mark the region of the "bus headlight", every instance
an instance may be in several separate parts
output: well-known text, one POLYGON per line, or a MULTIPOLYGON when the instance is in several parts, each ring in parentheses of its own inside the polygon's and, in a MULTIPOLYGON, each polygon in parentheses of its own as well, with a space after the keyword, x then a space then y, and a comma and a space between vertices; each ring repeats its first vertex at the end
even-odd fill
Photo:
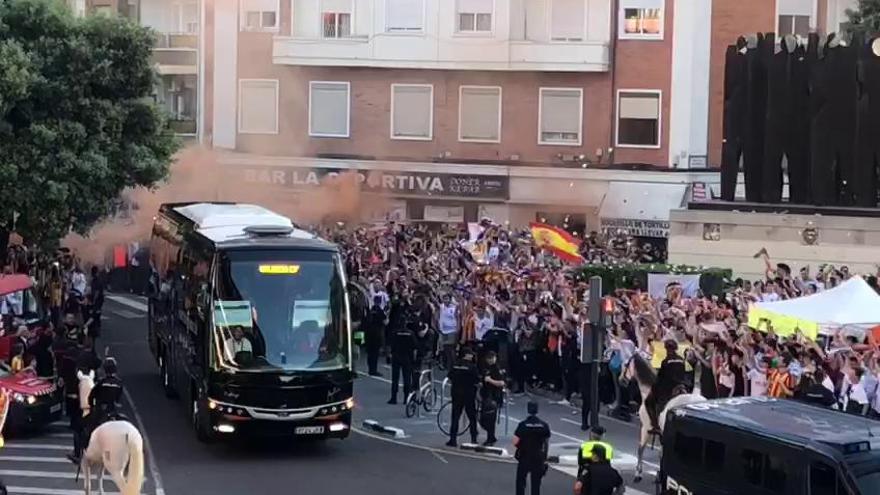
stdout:
POLYGON ((34 395, 27 395, 19 393, 13 393, 13 400, 20 403, 25 403, 29 405, 32 405, 36 403, 37 399, 34 395))

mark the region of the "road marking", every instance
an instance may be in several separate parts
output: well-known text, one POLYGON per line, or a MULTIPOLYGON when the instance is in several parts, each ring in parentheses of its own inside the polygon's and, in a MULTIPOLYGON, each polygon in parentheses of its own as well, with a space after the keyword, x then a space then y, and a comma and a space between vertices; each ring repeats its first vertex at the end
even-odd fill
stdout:
POLYGON ((111 310, 111 313, 124 318, 129 319, 139 319, 144 315, 141 313, 136 313, 131 311, 125 310, 111 310))
MULTIPOLYGON (((0 476, 13 477, 47 478, 64 479, 70 479, 72 480, 76 478, 76 473, 72 472, 43 471, 29 470, 0 470, 0 476)), ((97 474, 93 473, 92 478, 97 480, 97 474)), ((80 477, 82 477, 83 473, 80 473, 80 477)))
POLYGON ((28 444, 10 443, 5 444, 6 449, 22 449, 45 450, 58 450, 67 451, 72 450, 70 446, 61 445, 53 444, 28 444))
POLYGON ((128 390, 129 389, 123 388, 123 393, 131 408, 139 431, 141 432, 149 464, 150 473, 154 483, 155 495, 165 495, 165 493, 158 468, 144 424, 137 408, 128 390))
POLYGON ((53 433, 45 435, 48 437, 55 438, 65 438, 69 439, 73 438, 73 434, 71 432, 67 432, 65 433, 53 433))
POLYGON ((148 312, 148 306, 141 302, 133 300, 127 297, 120 296, 108 294, 105 297, 110 300, 122 305, 144 312, 148 312))
POLYGON ((431 451, 432 455, 442 462, 446 464, 450 463, 442 456, 435 451, 431 451))
POLYGON ((13 462, 23 462, 46 463, 65 463, 69 464, 70 460, 64 457, 54 457, 32 456, 0 456, 0 461, 13 462))
MULTIPOLYGON (((28 495, 32 494, 39 495, 82 495, 84 490, 78 489, 55 489, 35 487, 24 487, 10 486, 6 488, 10 495, 28 495)), ((106 491, 105 495, 121 495, 120 492, 106 491)))
POLYGON ((567 418, 560 418, 561 421, 572 424, 577 425, 579 428, 581 423, 579 421, 575 421, 567 418))

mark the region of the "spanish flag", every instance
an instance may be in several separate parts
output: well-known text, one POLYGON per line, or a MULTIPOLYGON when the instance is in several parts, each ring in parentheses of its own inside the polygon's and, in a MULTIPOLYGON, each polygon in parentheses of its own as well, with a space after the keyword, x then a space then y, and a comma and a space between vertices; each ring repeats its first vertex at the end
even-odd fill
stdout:
POLYGON ((562 260, 571 263, 583 263, 584 259, 579 253, 580 240, 575 238, 563 229, 545 224, 532 222, 530 226, 531 231, 534 241, 537 246, 550 252, 562 260))

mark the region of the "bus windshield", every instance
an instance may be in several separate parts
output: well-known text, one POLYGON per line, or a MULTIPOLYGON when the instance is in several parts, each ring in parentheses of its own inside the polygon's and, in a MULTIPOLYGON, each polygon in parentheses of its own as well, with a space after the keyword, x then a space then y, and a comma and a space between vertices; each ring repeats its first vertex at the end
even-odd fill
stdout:
POLYGON ((214 297, 214 319, 215 337, 222 351, 221 361, 245 369, 273 369, 317 371, 345 368, 349 365, 349 336, 343 280, 336 253, 322 251, 267 250, 263 251, 232 251, 221 253, 214 297))

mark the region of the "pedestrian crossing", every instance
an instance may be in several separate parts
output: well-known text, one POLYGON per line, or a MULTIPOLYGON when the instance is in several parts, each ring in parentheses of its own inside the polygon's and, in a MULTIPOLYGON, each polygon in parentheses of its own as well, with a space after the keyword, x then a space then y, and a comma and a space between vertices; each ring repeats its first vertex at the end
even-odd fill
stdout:
MULTIPOLYGON (((0 449, 0 477, 7 488, 9 495, 80 495, 84 494, 82 473, 77 481, 76 467, 65 457, 72 449, 72 435, 65 421, 49 424, 43 431, 23 436, 8 438, 4 448, 0 449)), ((118 489, 108 475, 105 475, 104 487, 108 495, 118 495, 118 489)), ((148 476, 140 493, 146 495, 157 495, 152 481, 148 476)), ((93 489, 97 490, 97 486, 93 482, 93 489)), ((144 467, 149 473, 149 466, 144 467)))

